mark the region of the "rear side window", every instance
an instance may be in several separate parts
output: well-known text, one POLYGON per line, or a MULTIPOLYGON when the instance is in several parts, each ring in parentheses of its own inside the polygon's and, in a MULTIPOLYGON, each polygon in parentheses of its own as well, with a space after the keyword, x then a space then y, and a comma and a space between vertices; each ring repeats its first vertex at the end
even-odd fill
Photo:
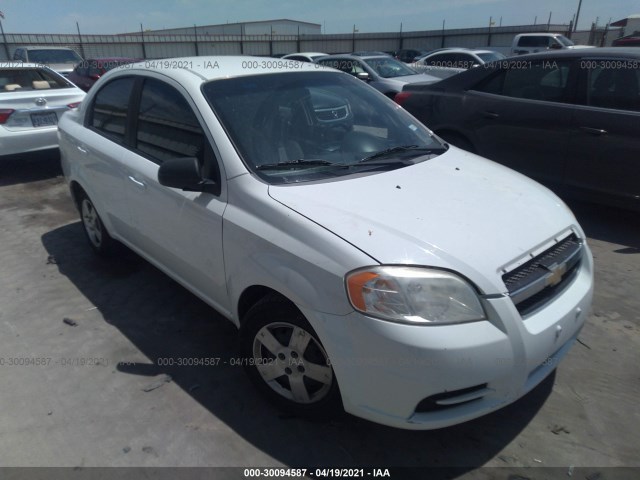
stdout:
POLYGON ((117 78, 101 88, 97 94, 93 103, 89 122, 91 127, 108 137, 119 142, 124 143, 131 93, 135 81, 133 77, 117 78))
POLYGON ((581 62, 588 67, 587 101, 588 105, 597 107, 636 111, 640 111, 640 69, 637 61, 613 60, 599 60, 581 62))
POLYGON ((309 61, 306 57, 302 56, 294 55, 296 56, 289 56, 285 59, 288 60, 293 60, 305 62, 309 62, 309 61))
POLYGON ((516 98, 559 102, 564 101, 570 66, 568 62, 549 61, 539 62, 525 62, 519 61, 511 64, 508 69, 503 70, 476 86, 473 90, 516 98))
POLYGON ((197 157, 201 162, 205 142, 204 133, 191 107, 183 96, 175 88, 161 81, 149 78, 144 81, 140 102, 139 113, 137 124, 136 148, 153 161, 159 164, 168 159, 182 157, 197 157))
POLYGON ((7 92, 34 90, 42 90, 66 88, 72 88, 72 85, 61 77, 43 68, 13 68, 9 69, 0 69, 0 95, 7 92))
POLYGON ((25 49, 17 49, 15 50, 13 58, 16 60, 27 61, 25 49))
POLYGON ((518 44, 519 47, 548 47, 550 42, 550 37, 546 36, 524 36, 519 39, 518 44))

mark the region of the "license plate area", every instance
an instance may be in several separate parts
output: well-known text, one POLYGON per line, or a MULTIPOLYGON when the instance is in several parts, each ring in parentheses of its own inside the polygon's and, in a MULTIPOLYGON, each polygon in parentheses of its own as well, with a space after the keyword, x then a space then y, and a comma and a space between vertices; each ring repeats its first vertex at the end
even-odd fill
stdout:
POLYGON ((53 126, 57 125, 58 119, 56 112, 47 112, 45 113, 35 113, 30 115, 33 127, 53 126))

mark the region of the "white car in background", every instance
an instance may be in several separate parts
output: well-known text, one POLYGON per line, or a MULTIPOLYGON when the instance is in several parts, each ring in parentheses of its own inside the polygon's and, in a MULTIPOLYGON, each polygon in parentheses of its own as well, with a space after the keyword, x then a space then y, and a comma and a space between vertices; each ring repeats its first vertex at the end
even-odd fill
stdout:
POLYGON ((302 61, 303 62, 314 63, 318 59, 328 55, 327 53, 315 52, 300 52, 298 53, 293 53, 283 56, 282 59, 302 61))
POLYGON ((33 63, 47 66, 64 76, 69 75, 74 69, 77 64, 84 60, 76 51, 69 47, 47 46, 20 46, 15 49, 13 57, 14 60, 29 63, 33 63))
POLYGON ((241 360, 256 387, 281 408, 293 414, 325 416, 342 407, 352 414, 380 423, 407 429, 441 428, 481 416, 513 402, 540 383, 569 351, 589 313, 593 284, 593 263, 585 235, 568 208, 552 192, 514 171, 444 143, 407 112, 353 76, 307 63, 293 69, 257 57, 195 57, 140 64, 110 71, 95 84, 79 110, 63 116, 59 131, 63 170, 92 249, 107 255, 119 240, 218 310, 239 328, 241 360))
POLYGON ((62 114, 77 108, 85 97, 85 93, 63 77, 50 69, 40 65, 17 62, 10 62, 0 65, 0 156, 54 148, 58 147, 57 124, 62 114))
POLYGON ((467 70, 473 68, 486 64, 490 62, 502 60, 507 57, 503 54, 492 50, 484 49, 450 48, 442 48, 434 51, 418 59, 410 65, 414 70, 444 79, 467 70))
POLYGON ((318 64, 336 69, 349 74, 363 81, 392 99, 403 89, 404 85, 412 83, 435 83, 441 79, 424 73, 418 73, 406 64, 386 54, 368 54, 369 52, 357 52, 353 54, 345 54, 331 55, 315 60, 318 64))

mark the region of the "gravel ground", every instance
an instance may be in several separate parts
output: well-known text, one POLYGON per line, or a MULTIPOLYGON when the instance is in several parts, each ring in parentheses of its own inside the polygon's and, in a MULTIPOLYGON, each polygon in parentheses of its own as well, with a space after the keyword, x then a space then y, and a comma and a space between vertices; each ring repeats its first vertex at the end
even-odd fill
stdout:
MULTIPOLYGON (((421 432, 395 430, 347 416, 325 424, 283 416, 261 400, 234 359, 238 356, 234 326, 141 258, 127 252, 109 263, 95 257, 88 247, 60 171, 57 153, 8 158, 0 162, 0 449, 0 467, 233 467, 420 467, 424 478, 437 471, 460 478, 579 478, 640 478, 640 470, 608 467, 640 467, 640 214, 580 203, 570 204, 588 235, 596 266, 596 289, 592 313, 576 345, 554 375, 520 401, 484 418, 444 430, 421 432), (161 367, 162 358, 219 357, 220 365, 213 367, 161 367), (447 470, 427 470, 422 467, 436 467, 447 470)), ((244 478, 241 470, 217 470, 219 478, 244 478)), ((4 470, 9 477, 34 470, 4 470)), ((409 478, 409 472, 393 472, 393 478, 409 478)))

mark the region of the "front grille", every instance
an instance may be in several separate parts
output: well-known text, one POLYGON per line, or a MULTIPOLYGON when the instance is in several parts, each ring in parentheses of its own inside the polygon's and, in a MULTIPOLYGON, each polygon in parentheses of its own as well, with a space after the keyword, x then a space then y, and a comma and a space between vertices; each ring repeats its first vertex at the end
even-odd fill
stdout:
POLYGON ((574 233, 567 237, 524 264, 510 272, 504 274, 502 278, 511 298, 519 312, 523 316, 527 315, 557 297, 577 274, 582 256, 583 243, 574 233))

